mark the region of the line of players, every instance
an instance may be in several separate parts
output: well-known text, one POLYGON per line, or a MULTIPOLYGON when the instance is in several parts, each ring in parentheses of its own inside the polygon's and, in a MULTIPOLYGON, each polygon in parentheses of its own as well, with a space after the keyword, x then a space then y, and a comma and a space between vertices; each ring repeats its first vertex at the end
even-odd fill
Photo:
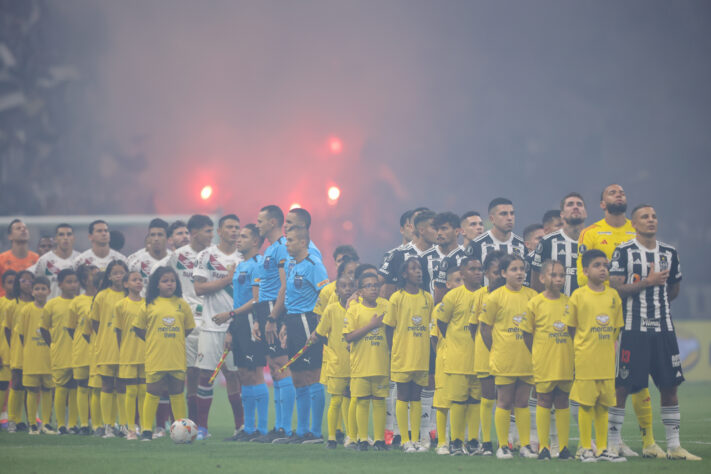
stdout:
MULTIPOLYGON (((582 265, 582 259, 577 259, 577 238, 579 234, 583 245, 594 247, 585 237, 613 234, 608 230, 603 230, 609 219, 622 216, 622 225, 612 228, 620 228, 629 235, 630 223, 625 218, 625 208, 619 212, 620 196, 625 197, 619 186, 607 186, 603 193, 601 204, 607 217, 581 234, 582 225, 586 216, 582 198, 574 192, 564 198, 561 207, 563 229, 548 234, 538 245, 537 241, 546 232, 538 226, 529 226, 524 233, 524 241, 512 233, 514 218, 513 206, 510 201, 503 199, 493 200, 489 208, 489 216, 493 225, 491 230, 476 237, 483 229, 481 217, 474 213, 469 213, 461 218, 449 213, 435 214, 425 209, 419 209, 403 216, 400 227, 404 238, 403 245, 387 253, 377 278, 372 268, 352 268, 353 274, 358 270, 358 289, 349 297, 348 288, 353 286, 353 281, 349 281, 348 260, 358 257, 349 251, 334 254, 335 258, 345 258, 346 262, 340 262, 338 283, 327 285, 328 279, 320 259, 320 254, 310 241, 308 234, 311 219, 307 212, 299 209, 292 210, 286 217, 287 236, 282 235, 283 213, 274 206, 268 206, 261 210, 256 225, 246 226, 240 231, 237 216, 227 216, 219 222, 220 243, 201 252, 202 260, 198 258, 192 243, 179 249, 170 256, 187 293, 193 279, 195 296, 202 296, 202 305, 197 297, 191 305, 197 321, 203 315, 197 339, 196 365, 200 372, 194 413, 200 427, 201 438, 207 438, 207 414, 212 396, 212 388, 208 382, 211 371, 217 364, 223 344, 234 345, 234 358, 228 358, 225 370, 230 398, 235 414, 236 431, 232 439, 250 441, 304 443, 321 441, 320 425, 324 407, 323 385, 318 381, 326 381, 332 402, 329 411, 329 446, 335 446, 336 434, 340 413, 349 431, 349 439, 361 441, 355 446, 365 449, 364 440, 367 436, 368 403, 373 403, 374 421, 386 413, 385 398, 392 398, 389 379, 397 384, 395 409, 386 410, 394 413, 399 426, 409 426, 413 440, 406 434, 402 443, 405 452, 426 451, 426 443, 419 443, 420 414, 429 412, 429 406, 423 410, 421 401, 428 387, 436 388, 434 395, 438 421, 444 419, 445 427, 438 430, 441 449, 446 438, 446 414, 442 417, 443 410, 451 407, 452 433, 452 446, 446 450, 458 455, 466 451, 491 454, 490 435, 490 415, 488 423, 489 436, 487 441, 485 412, 491 414, 492 401, 497 398, 496 428, 503 428, 503 413, 515 406, 516 422, 523 433, 521 453, 526 456, 536 456, 526 439, 528 432, 522 410, 529 404, 531 374, 523 376, 515 374, 513 382, 493 370, 458 373, 446 368, 448 359, 457 360, 470 371, 488 357, 431 357, 428 349, 426 357, 421 354, 417 357, 405 356, 411 345, 406 336, 411 333, 429 344, 430 325, 422 322, 436 319, 438 323, 432 325, 433 334, 438 335, 437 354, 446 354, 447 330, 453 314, 439 315, 448 307, 445 299, 432 314, 435 303, 440 302, 448 289, 456 286, 457 273, 461 274, 465 282, 464 288, 473 294, 476 280, 481 278, 481 270, 475 271, 467 267, 484 264, 484 269, 490 271, 484 290, 493 290, 493 278, 501 279, 512 264, 514 269, 521 267, 527 283, 539 290, 545 283, 545 292, 549 297, 562 290, 569 296, 577 285, 576 272, 582 265), (385 351, 392 350, 392 363, 383 370, 390 373, 387 383, 368 381, 369 375, 364 376, 365 382, 355 375, 359 365, 353 361, 355 349, 362 338, 385 351), (338 324, 333 324, 339 316, 325 317, 331 312, 346 311, 345 304, 350 299, 345 325, 352 325, 359 321, 356 308, 372 316, 380 314, 380 321, 362 321, 369 329, 363 332, 361 327, 350 326, 344 336, 336 331, 333 340, 329 335, 338 324), (265 365, 269 365, 274 381, 274 400, 277 417, 275 430, 266 432, 266 413, 268 409, 268 396, 261 369, 265 365), (351 343, 351 352, 348 362, 351 380, 347 391, 348 379, 339 374, 335 375, 338 364, 329 362, 338 359, 335 348, 339 337, 351 343), (484 445, 477 450, 477 439, 470 439, 466 449, 461 445, 464 437, 460 425, 465 419, 472 422, 481 417, 484 445), (295 354, 307 340, 314 343, 292 367, 292 377, 279 371, 287 356, 295 354), (470 384, 470 394, 478 397, 465 397, 463 402, 456 400, 465 384, 470 384), (297 409, 297 429, 291 434, 291 420, 294 401, 297 409), (257 253, 265 237, 271 242, 262 259, 257 253), (418 295, 420 307, 417 311, 412 304, 407 302, 409 293, 418 295), (457 245, 457 237, 460 227, 464 230, 466 247, 457 245), (504 262, 507 269, 501 268, 501 251, 519 258, 508 259, 504 262), (385 324, 384 338, 379 341, 375 324, 385 324), (316 333, 327 339, 326 349, 323 353, 316 333), (406 265, 411 260, 418 263, 421 282, 417 282, 415 265, 406 265), (358 403, 348 403, 343 400, 344 393, 352 396, 358 403), (366 419, 366 436, 356 428, 366 419), (464 409, 469 405, 477 404, 481 400, 481 410, 464 409), (180 249, 193 251, 180 259, 180 249), (549 259, 559 261, 562 265, 544 264, 549 259), (563 275, 561 288, 552 282, 563 275), (403 332, 397 327, 409 319, 403 332), (324 358, 324 370, 320 370, 322 354, 324 358), (227 289, 234 282, 233 295, 227 289), (244 431, 240 429, 244 410, 244 431), (611 202, 607 200, 607 194, 614 194, 611 202), (259 426, 255 425, 255 410, 259 421, 259 426), (436 366, 444 366, 443 371, 437 371, 436 366), (388 302, 377 296, 390 297, 388 302), (439 378, 437 372, 449 375, 439 378), (315 330, 320 317, 320 328, 315 330), (462 378, 451 375, 472 376, 462 378), (401 286, 401 290, 395 291, 396 286, 401 286), (458 383, 446 383, 451 379, 458 383), (413 370, 425 366, 424 370, 413 370), (234 299, 228 303, 229 296, 234 299), (445 380, 438 383, 437 378, 445 380), (375 293, 375 299, 369 297, 375 293)), ((660 247, 655 250, 653 240, 650 248, 656 252, 652 257, 651 267, 639 270, 650 284, 658 283, 665 287, 670 273, 678 273, 671 283, 672 293, 677 292, 680 275, 675 251, 664 250, 667 263, 676 263, 677 268, 654 273, 654 263, 659 264, 660 247)), ((482 344, 474 344, 477 334, 486 347, 492 348, 491 329, 497 327, 482 320, 482 324, 474 324, 487 310, 472 311, 470 304, 469 311, 475 320, 466 322, 462 327, 467 332, 476 326, 481 329, 472 332, 471 345, 480 354, 482 344)), ((549 409, 553 403, 559 413, 564 413, 563 401, 571 387, 553 385, 554 392, 538 389, 538 408, 534 408, 535 420, 539 411, 549 409)), ((676 438, 667 434, 669 456, 693 458, 678 445, 678 403, 672 417, 676 416, 676 438)), ((601 449, 602 456, 593 456, 586 448, 581 457, 586 460, 597 459, 620 460, 617 451, 620 441, 612 436, 619 443, 608 450, 601 449)), ((589 407, 601 402, 603 407, 612 406, 617 401, 609 402, 609 390, 600 392, 600 399, 585 405, 579 416, 585 418, 589 407)), ((622 288, 627 284, 623 274, 623 279, 613 283, 628 301, 639 291, 639 282, 634 282, 638 288, 622 288)), ((158 252, 151 253, 151 235, 149 230, 147 253, 155 260, 139 267, 147 269, 160 267, 162 263, 158 252)), ((211 225, 198 226, 189 222, 187 227, 192 237, 196 237, 201 231, 210 235, 211 225)), ((508 445, 501 440, 502 429, 497 429, 500 445, 498 455, 509 458, 508 445)), ((540 444, 540 457, 550 457, 546 435, 540 444)), ((516 340, 529 346, 529 366, 533 339, 518 335, 516 340)), ((375 442, 376 449, 385 447, 385 416, 383 416, 383 437, 375 442)), ((650 370, 648 361, 644 383, 640 382, 641 377, 636 376, 637 383, 645 387, 650 370)), ((619 411, 624 416, 624 400, 613 423, 621 425, 619 411)), ((382 365, 390 356, 385 352, 376 358, 382 365)), ((486 308, 491 303, 485 302, 480 289, 480 308, 486 308)), ((188 372, 188 406, 191 407, 190 376, 188 372)), ((530 323, 532 318, 522 317, 515 325, 530 323)), ((673 390, 683 379, 679 368, 673 390)), ((652 439, 652 443, 645 442, 645 454, 651 445, 661 452, 652 439)), ((652 372, 655 381, 659 386, 662 375, 652 372)), ((613 268, 621 268, 617 259, 613 259, 613 268)), ((665 317, 669 320, 667 300, 665 317)), ((651 436, 651 418, 647 431, 651 436)), ((558 341, 566 338, 556 333, 558 341)), ((471 425, 478 432, 478 422, 471 425)), ((664 420, 667 427, 675 424, 664 420)), ((150 269, 141 276, 147 278, 150 269)), ((611 417, 610 426, 612 435, 613 421, 611 417)), ((667 351, 673 351, 675 347, 667 347, 667 351)), ((510 289, 508 279, 504 286, 510 289)), ((663 366, 663 361, 659 360, 657 365, 663 366)), ((546 416, 541 416, 544 426, 546 416)), ((641 232, 637 229, 638 241, 641 232)), ((637 375, 640 370, 631 370, 637 375)), ((529 332, 536 333, 531 326, 529 332)), ((646 205, 642 210, 652 208, 646 205)), ((565 340, 558 345, 566 345, 565 340)), ((662 380, 661 385, 669 384, 662 380)))

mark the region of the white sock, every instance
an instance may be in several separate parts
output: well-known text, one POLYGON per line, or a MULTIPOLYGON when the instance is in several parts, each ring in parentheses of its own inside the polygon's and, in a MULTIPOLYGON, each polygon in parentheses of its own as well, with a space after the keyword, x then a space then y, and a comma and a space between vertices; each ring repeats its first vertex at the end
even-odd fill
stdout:
POLYGON ((571 399, 569 404, 571 421, 572 420, 577 426, 578 421, 579 403, 571 399))
POLYGON ((621 430, 624 422, 625 412, 625 408, 609 407, 608 410, 608 444, 610 448, 618 449, 621 442, 621 430))
MULTIPOLYGON (((531 422, 530 423, 530 439, 531 445, 537 445, 538 443, 537 429, 536 420, 536 415, 537 399, 529 396, 528 404, 531 422)), ((535 448, 538 446, 532 446, 535 448)))
POLYGON ((679 432, 680 430, 680 410, 678 405, 671 406, 661 406, 661 418, 665 428, 667 449, 674 449, 680 446, 679 432))
POLYGON ((513 409, 511 410, 510 421, 509 432, 508 439, 512 446, 516 445, 518 439, 518 435, 517 428, 515 422, 515 418, 514 411, 513 409))
POLYGON ((550 434, 551 444, 555 444, 557 443, 558 436, 556 424, 555 419, 555 409, 554 407, 551 411, 551 417, 549 433, 550 434), (554 442, 555 439, 555 443, 554 442))
POLYGON ((431 416, 434 390, 422 390, 421 395, 421 405, 422 409, 421 413, 420 440, 422 442, 429 442, 429 433, 432 428, 432 422, 433 420, 431 416))
POLYGON ((395 415, 395 406, 396 394, 397 386, 395 382, 390 382, 388 395, 386 399, 386 430, 392 430, 396 434, 400 434, 400 432, 397 425, 397 421, 395 415))

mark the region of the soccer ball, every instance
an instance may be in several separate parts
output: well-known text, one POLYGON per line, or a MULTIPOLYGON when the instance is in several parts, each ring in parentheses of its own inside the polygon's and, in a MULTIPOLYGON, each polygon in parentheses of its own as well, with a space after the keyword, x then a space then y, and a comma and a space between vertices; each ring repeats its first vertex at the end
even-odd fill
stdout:
POLYGON ((196 439, 198 432, 197 425, 190 419, 185 418, 174 421, 170 428, 170 436, 173 442, 177 444, 187 444, 191 443, 196 439))

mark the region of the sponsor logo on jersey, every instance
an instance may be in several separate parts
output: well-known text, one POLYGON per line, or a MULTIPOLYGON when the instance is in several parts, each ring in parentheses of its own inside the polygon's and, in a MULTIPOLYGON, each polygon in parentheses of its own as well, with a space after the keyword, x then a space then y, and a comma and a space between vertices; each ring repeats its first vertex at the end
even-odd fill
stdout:
POLYGON ((597 315, 595 319, 596 319, 597 323, 602 326, 606 326, 608 325, 610 321, 610 317, 608 315, 604 314, 599 314, 601 315, 597 315))
POLYGON ((218 258, 214 255, 210 255, 207 267, 212 270, 218 271, 222 271, 226 272, 227 270, 222 263, 219 262, 218 258))
POLYGON ((172 317, 163 317, 162 320, 163 324, 167 326, 172 326, 174 325, 176 320, 172 317))
POLYGON ((411 318, 414 325, 418 326, 422 324, 423 318, 419 316, 416 315, 411 318))
POLYGON ((556 331, 560 332, 564 332, 566 328, 566 324, 561 321, 558 320, 553 323, 553 327, 556 331))
POLYGON ((525 315, 526 313, 525 312, 519 315, 514 315, 512 319, 514 324, 514 325, 519 326, 525 319, 525 315))
POLYGON ((180 253, 177 258, 178 259, 177 266, 178 268, 182 270, 188 269, 193 269, 194 267, 194 260, 189 258, 187 255, 180 253))
POLYGON ((294 278, 294 287, 297 289, 301 289, 303 286, 303 276, 301 275, 295 275, 294 278))

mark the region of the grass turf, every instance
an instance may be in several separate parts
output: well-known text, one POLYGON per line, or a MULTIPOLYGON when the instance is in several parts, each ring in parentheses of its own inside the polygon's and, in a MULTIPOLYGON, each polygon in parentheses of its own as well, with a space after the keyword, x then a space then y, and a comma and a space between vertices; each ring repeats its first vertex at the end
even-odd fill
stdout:
MULTIPOLYGON (((686 383, 679 389, 682 412, 681 442, 688 450, 704 458, 702 462, 632 459, 625 463, 615 464, 605 463, 585 464, 575 461, 558 461, 542 462, 517 458, 509 461, 498 461, 494 458, 437 456, 433 453, 406 455, 400 452, 356 452, 339 448, 334 451, 326 450, 323 445, 297 446, 223 442, 223 438, 231 435, 233 430, 232 414, 223 388, 216 388, 210 420, 211 439, 191 445, 175 445, 167 438, 146 442, 129 442, 123 439, 103 439, 70 435, 56 436, 0 433, 0 473, 122 472, 139 473, 168 472, 243 472, 277 473, 322 472, 374 473, 435 472, 444 468, 449 472, 491 469, 503 474, 510 472, 642 472, 711 472, 711 410, 709 406, 711 383, 686 383)), ((630 402, 622 435, 633 449, 641 452, 641 442, 630 402)), ((664 448, 664 430, 660 420, 658 391, 652 389, 654 411, 654 429, 657 442, 664 448)), ((570 437, 577 437, 577 428, 573 425, 570 437)))

